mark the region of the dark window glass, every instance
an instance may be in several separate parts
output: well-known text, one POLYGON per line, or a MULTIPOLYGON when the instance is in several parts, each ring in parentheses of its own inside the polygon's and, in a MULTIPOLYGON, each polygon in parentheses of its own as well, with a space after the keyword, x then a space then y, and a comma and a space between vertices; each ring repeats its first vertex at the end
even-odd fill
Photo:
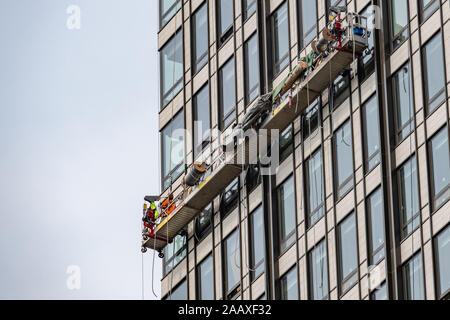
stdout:
POLYGON ((370 229, 369 232, 370 237, 369 242, 370 259, 370 263, 374 265, 378 264, 385 256, 384 251, 384 215, 382 195, 381 189, 377 189, 369 198, 367 204, 367 210, 368 224, 370 229))
POLYGON ((422 255, 420 252, 407 262, 403 267, 404 298, 406 300, 424 300, 424 285, 423 278, 422 259, 422 255))
POLYGON ((167 189, 184 171, 184 112, 180 112, 161 132, 162 148, 162 169, 163 175, 162 184, 163 190, 167 189))
POLYGON ((237 205, 239 201, 239 181, 237 177, 231 184, 226 187, 221 196, 220 207, 221 214, 222 218, 223 218, 234 209, 237 205))
POLYGON ((340 284, 339 288, 341 294, 345 293, 349 289, 357 282, 358 278, 357 270, 358 266, 356 224, 354 212, 345 219, 338 227, 338 231, 339 269, 339 278, 340 284))
POLYGON ((234 58, 232 58, 221 68, 219 73, 220 95, 220 104, 221 128, 226 129, 236 118, 235 105, 236 107, 236 94, 235 73, 234 58))
POLYGON ((399 200, 399 209, 401 217, 401 229, 402 239, 403 239, 410 235, 420 224, 420 220, 418 185, 416 167, 416 158, 414 156, 399 169, 398 176, 399 200))
POLYGON ((327 261, 327 253, 325 240, 322 240, 309 254, 309 262, 310 270, 309 268, 310 282, 310 292, 312 300, 323 300, 328 298, 327 261))
POLYGON ((390 0, 391 20, 391 29, 392 45, 393 49, 397 48, 401 43, 408 38, 408 7, 407 0, 390 0))
POLYGON ((333 83, 333 109, 335 109, 339 107, 350 95, 350 77, 347 71, 345 73, 339 76, 336 79, 333 83))
POLYGON ((246 175, 246 180, 247 194, 249 194, 260 184, 261 180, 260 169, 258 164, 252 164, 254 165, 249 165, 246 175))
POLYGON ((162 96, 161 101, 162 105, 162 109, 167 106, 170 101, 180 92, 183 87, 183 42, 182 33, 180 30, 164 47, 161 51, 160 55, 161 71, 161 92, 162 96))
POLYGON ((306 175, 307 210, 308 214, 308 226, 312 226, 324 216, 325 210, 324 191, 323 168, 322 155, 322 151, 323 150, 319 149, 307 160, 306 167, 307 172, 306 175))
POLYGON ((371 171, 379 164, 381 159, 380 146, 379 122, 378 111, 378 104, 377 97, 375 94, 365 105, 363 109, 364 139, 364 151, 365 169, 366 173, 371 171))
POLYGON ((160 0, 160 26, 162 27, 166 25, 175 14, 181 7, 182 1, 180 0, 160 0))
POLYGON ((169 294, 166 298, 165 300, 173 300, 178 301, 187 300, 188 298, 188 294, 187 281, 185 280, 183 280, 181 284, 179 284, 176 288, 172 290, 171 295, 169 294))
POLYGON ((429 17, 439 8, 439 1, 437 0, 420 0, 422 17, 422 21, 426 20, 429 17))
POLYGON ((244 19, 248 19, 250 17, 256 12, 257 6, 257 0, 243 0, 243 5, 244 19))
POLYGON ((298 268, 294 267, 285 275, 280 279, 280 300, 298 300, 298 284, 297 269, 298 268))
POLYGON ((209 89, 209 85, 205 85, 194 97, 193 102, 193 107, 194 133, 194 157, 196 158, 210 142, 210 104, 209 89))
POLYGON ((198 241, 202 240, 209 232, 211 229, 213 213, 213 208, 212 204, 210 204, 204 208, 199 214, 197 217, 196 222, 196 229, 195 234, 197 242, 198 241))
POLYGON ((440 32, 432 38, 424 47, 423 64, 425 71, 425 77, 424 77, 426 96, 426 101, 428 108, 428 113, 430 113, 439 107, 444 102, 446 97, 445 90, 445 68, 443 56, 442 41, 441 34, 440 32))
POLYGON ((164 258, 163 262, 164 270, 164 274, 166 275, 186 257, 186 236, 177 235, 171 244, 170 242, 164 249, 164 258))
POLYGON ((294 140, 293 134, 293 130, 292 126, 290 126, 284 130, 280 135, 279 145, 280 151, 279 161, 281 163, 288 158, 293 151, 293 138, 294 140))
MULTIPOLYGON (((331 6, 338 7, 342 7, 346 8, 346 0, 325 0, 327 8, 327 13, 330 8, 331 6)), ((327 18, 327 21, 329 21, 329 17, 328 14, 326 14, 327 18)))
POLYGON ((392 76, 392 100, 395 116, 395 120, 396 142, 398 143, 405 139, 414 129, 414 119, 413 100, 411 86, 411 76, 409 63, 407 64, 398 71, 392 76))
POLYGON ((334 142, 335 152, 335 165, 336 187, 337 199, 339 200, 349 192, 353 187, 353 161, 352 157, 353 153, 352 148, 352 142, 351 123, 349 120, 335 132, 334 142))
POLYGON ((289 63, 289 33, 288 16, 287 3, 285 2, 273 13, 272 17, 273 53, 273 64, 274 62, 273 71, 274 75, 276 75, 286 68, 289 63))
POLYGON ((316 0, 300 0, 301 22, 302 46, 302 48, 306 47, 317 35, 317 17, 316 0))
POLYGON ((244 52, 245 56, 245 104, 247 105, 257 98, 259 94, 259 63, 258 40, 258 35, 254 34, 245 44, 244 52))
POLYGON ((234 12, 233 5, 233 1, 225 0, 218 0, 217 4, 218 12, 218 28, 219 36, 218 34, 219 41, 219 45, 221 45, 231 36, 233 32, 234 12))
POLYGON ((431 172, 430 176, 432 180, 432 192, 434 203, 433 205, 434 209, 438 208, 450 198, 450 162, 449 155, 448 132, 446 126, 432 138, 430 144, 431 165, 430 168, 431 172))
POLYGON ((240 272, 240 244, 239 235, 237 229, 225 240, 225 247, 224 245, 225 253, 224 255, 225 259, 225 276, 226 280, 225 283, 226 295, 228 299, 232 299, 239 293, 240 289, 240 283, 241 279, 240 272))
POLYGON ((283 252, 292 245, 295 241, 296 218, 295 199, 295 195, 294 178, 290 177, 289 179, 285 181, 282 185, 278 187, 279 220, 280 246, 280 251, 283 252))
POLYGON ((440 297, 444 297, 450 290, 450 236, 450 227, 448 227, 438 235, 436 243, 437 249, 437 254, 438 286, 439 290, 438 290, 440 297))
MULTIPOLYGON (((306 108, 304 117, 303 118, 303 138, 306 139, 319 127, 320 109, 320 104, 319 106, 320 98, 318 98, 313 102, 306 108)), ((315 138, 315 133, 314 136, 315 138)))
POLYGON ((385 281, 384 283, 371 294, 371 300, 388 300, 387 295, 387 286, 385 281))
POLYGON ((257 209, 252 213, 250 217, 251 237, 251 241, 250 245, 251 251, 251 271, 250 269, 251 276, 251 280, 257 279, 264 271, 265 244, 264 233, 264 219, 262 206, 257 209))
POLYGON ((199 265, 198 270, 198 292, 199 290, 198 299, 201 300, 214 300, 214 270, 213 259, 211 255, 199 265))
POLYGON ((205 66, 208 60, 208 46, 209 48, 208 39, 208 10, 206 2, 195 13, 192 18, 193 24, 193 44, 192 48, 193 54, 193 69, 194 73, 200 70, 204 66, 205 66))

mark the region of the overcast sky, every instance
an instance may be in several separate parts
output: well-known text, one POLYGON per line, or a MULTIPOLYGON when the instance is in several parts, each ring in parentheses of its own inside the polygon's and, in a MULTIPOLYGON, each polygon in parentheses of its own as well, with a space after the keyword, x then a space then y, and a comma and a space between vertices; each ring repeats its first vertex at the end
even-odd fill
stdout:
MULTIPOLYGON (((157 0, 0 0, 0 299, 141 299, 141 284, 140 222, 143 195, 159 193, 158 130, 157 0), (81 10, 81 30, 69 30, 66 25, 69 15, 65 12, 70 5, 77 5, 81 10), (72 265, 79 266, 81 273, 81 289, 68 290, 66 269, 72 265)), ((154 298, 151 288, 152 255, 150 251, 144 256, 145 299, 154 298)), ((155 289, 159 296, 161 273, 160 260, 156 256, 155 289)))

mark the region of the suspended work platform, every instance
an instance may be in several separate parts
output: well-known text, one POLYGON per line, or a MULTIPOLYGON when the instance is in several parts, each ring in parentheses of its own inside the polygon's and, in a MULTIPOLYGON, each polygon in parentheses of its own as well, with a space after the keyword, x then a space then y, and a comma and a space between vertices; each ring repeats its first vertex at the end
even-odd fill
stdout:
MULTIPOLYGON (((220 154, 207 165, 199 166, 197 162, 190 167, 183 183, 183 192, 175 199, 170 200, 173 210, 164 212, 151 229, 149 234, 144 234, 143 249, 148 248, 160 251, 178 235, 186 226, 190 222, 251 164, 257 163, 257 159, 259 155, 258 148, 262 141, 259 136, 261 129, 270 134, 270 130, 283 130, 305 111, 308 106, 340 75, 345 71, 356 57, 362 54, 368 45, 367 19, 358 15, 349 13, 345 21, 339 16, 322 33, 322 37, 312 43, 312 52, 305 58, 300 59, 298 67, 293 70, 273 92, 260 97, 252 108, 248 110, 243 120, 232 131, 231 137, 212 154, 220 154), (367 21, 364 26, 362 20, 367 21)), ((262 144, 271 144, 270 138, 262 144)), ((263 146, 265 152, 267 146, 263 146)))

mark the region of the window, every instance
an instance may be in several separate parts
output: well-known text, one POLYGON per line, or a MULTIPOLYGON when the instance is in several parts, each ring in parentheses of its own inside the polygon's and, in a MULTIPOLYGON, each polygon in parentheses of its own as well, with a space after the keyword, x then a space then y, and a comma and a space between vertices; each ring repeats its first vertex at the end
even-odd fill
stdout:
POLYGON ((413 100, 411 86, 411 80, 410 65, 406 64, 392 76, 392 101, 395 117, 395 135, 397 144, 404 140, 414 129, 414 119, 413 100))
POLYGON ((308 215, 308 226, 312 226, 324 216, 325 211, 324 188, 323 172, 322 151, 323 150, 319 149, 307 160, 306 165, 306 195, 306 207, 308 215))
POLYGON ((280 280, 279 289, 280 287, 280 300, 298 300, 299 296, 298 295, 298 284, 297 269, 298 268, 294 267, 283 276, 280 280))
POLYGON ((289 34, 288 15, 287 2, 285 1, 272 15, 272 37, 273 59, 273 74, 277 75, 289 65, 289 34))
POLYGON ((164 270, 164 274, 166 275, 186 257, 186 236, 178 235, 174 238, 173 242, 168 244, 164 249, 164 258, 163 262, 164 270))
POLYGON ((234 19, 234 14, 233 1, 225 0, 217 0, 218 16, 218 42, 219 46, 225 43, 230 37, 233 33, 234 19))
POLYGON ((309 268, 309 272, 310 292, 312 300, 324 300, 328 298, 328 292, 327 259, 327 253, 325 240, 323 240, 310 252, 308 256, 309 268))
MULTIPOLYGON (((326 0, 327 10, 328 11, 332 6, 335 7, 341 7, 346 8, 346 0, 326 0)), ((327 19, 329 18, 327 14, 327 19)))
POLYGON ((249 194, 254 190, 255 190, 257 186, 261 183, 261 179, 260 170, 259 164, 252 164, 248 166, 248 168, 245 179, 246 183, 245 184, 247 188, 247 194, 249 194))
POLYGON ((181 7, 182 0, 161 0, 159 1, 160 15, 160 26, 161 28, 165 26, 181 7))
POLYGON ((244 49, 245 61, 245 104, 248 105, 258 97, 260 92, 259 87, 259 76, 260 78, 259 70, 260 66, 259 65, 258 38, 258 35, 256 32, 250 39, 246 41, 244 49))
POLYGON ((385 255, 384 250, 384 213, 383 206, 382 193, 381 189, 377 189, 368 199, 367 204, 367 216, 369 231, 368 233, 370 237, 369 242, 369 260, 372 265, 376 265, 383 259, 385 255))
POLYGON ((420 6, 421 12, 421 17, 422 21, 424 21, 432 15, 439 7, 439 1, 437 0, 419 0, 421 7, 420 6))
POLYGON ((234 58, 231 58, 220 70, 219 74, 220 102, 220 117, 221 121, 220 125, 222 130, 226 129, 236 118, 235 105, 236 107, 236 97, 235 74, 235 69, 234 58))
POLYGON ((214 268, 213 259, 211 255, 204 259, 198 267, 197 271, 198 279, 198 300, 214 300, 214 268))
POLYGON ((410 235, 420 224, 420 219, 418 185, 416 169, 416 158, 414 156, 401 167, 398 171, 399 206, 400 217, 401 237, 403 239, 410 235))
POLYGON ((340 127, 335 133, 334 141, 335 161, 335 170, 336 192, 336 199, 341 200, 353 187, 353 161, 352 157, 353 153, 352 148, 352 142, 351 123, 349 119, 345 124, 340 127))
MULTIPOLYGON (((374 46, 375 30, 371 30, 370 34, 368 36, 368 50, 364 52, 362 56, 359 60, 360 64, 359 73, 359 79, 361 83, 370 76, 374 72, 375 68, 375 52, 374 46)), ((372 25, 375 25, 375 14, 374 9, 370 4, 363 10, 364 11, 360 14, 368 19, 368 25, 372 19, 372 25)))
POLYGON ((305 48, 317 35, 317 7, 316 0, 300 0, 299 6, 299 10, 301 14, 300 24, 301 30, 302 39, 301 48, 305 48))
POLYGON ((279 146, 279 155, 280 153, 279 159, 280 163, 281 163, 287 159, 293 151, 293 145, 294 141, 293 132, 293 128, 290 124, 280 135, 279 146))
POLYGON ((403 267, 403 288, 404 300, 424 300, 424 285, 423 281, 422 258, 422 254, 418 253, 406 263, 403 267))
POLYGON ((265 235, 264 223, 264 219, 263 210, 261 206, 253 212, 250 216, 250 247, 250 257, 251 266, 250 264, 251 281, 256 279, 264 272, 265 244, 264 233, 265 235))
POLYGON ((184 112, 182 111, 162 130, 161 135, 162 145, 161 143, 162 153, 162 189, 166 190, 184 171, 184 112))
POLYGON ((431 171, 430 176, 432 180, 431 185, 433 200, 433 208, 437 209, 450 198, 450 169, 449 164, 450 162, 449 155, 448 132, 446 127, 438 132, 431 140, 429 148, 431 148, 429 152, 431 159, 430 158, 431 165, 429 166, 431 171))
POLYGON ((355 214, 351 213, 338 227, 338 247, 339 253, 338 257, 339 283, 340 284, 339 289, 341 295, 347 292, 358 280, 358 275, 357 271, 358 267, 357 244, 355 214))
POLYGON ((376 94, 367 102, 362 110, 363 115, 364 141, 364 150, 365 172, 367 173, 371 171, 379 164, 381 160, 380 143, 379 124, 378 109, 378 102, 376 94))
POLYGON ((305 111, 305 115, 303 117, 303 139, 305 140, 319 127, 320 111, 320 98, 319 98, 314 101, 307 107, 305 111))
POLYGON ((237 177, 231 184, 226 187, 221 196, 220 206, 220 210, 222 218, 223 218, 233 210, 238 205, 239 199, 239 181, 237 177))
POLYGON ((438 283, 437 281, 438 292, 438 296, 442 298, 447 295, 450 291, 450 235, 450 226, 447 226, 447 228, 439 234, 436 240, 436 263, 437 275, 438 283))
POLYGON ((387 291, 387 286, 385 281, 384 283, 371 294, 371 300, 388 300, 387 291))
POLYGON ((192 18, 193 42, 192 48, 193 64, 193 72, 195 73, 199 71, 208 61, 208 50, 209 46, 208 37, 208 10, 207 3, 205 3, 195 12, 192 18))
POLYGON ((291 175, 282 185, 278 187, 277 191, 278 195, 278 216, 279 226, 280 252, 284 252, 288 248, 295 242, 296 226, 295 192, 294 179, 291 175))
POLYGON ((407 0, 390 0, 389 4, 390 4, 391 39, 392 43, 392 50, 394 50, 408 38, 408 5, 407 0))
POLYGON ((164 109, 173 98, 180 92, 183 87, 183 44, 182 33, 180 30, 163 48, 160 53, 161 73, 161 108, 164 109))
POLYGON ((187 281, 185 280, 183 280, 177 287, 172 290, 171 295, 169 292, 169 295, 163 300, 173 300, 178 301, 187 300, 188 298, 188 294, 187 281))
POLYGON ((333 102, 332 100, 333 106, 333 110, 334 110, 340 106, 350 95, 350 74, 348 70, 345 72, 337 77, 332 86, 333 92, 333 102))
POLYGON ((243 8, 244 20, 248 19, 250 17, 256 12, 257 6, 257 0, 243 0, 243 8))
POLYGON ((225 260, 225 284, 226 296, 228 300, 231 300, 237 296, 240 292, 240 284, 241 280, 240 271, 240 249, 239 234, 236 229, 225 241, 224 251, 225 250, 224 256, 225 260))
POLYGON ((198 157, 204 149, 210 142, 210 104, 209 89, 209 85, 205 85, 194 97, 193 102, 193 117, 194 125, 193 123, 194 133, 193 135, 194 139, 194 158, 198 157))
POLYGON ((213 205, 209 204, 201 211, 197 217, 195 228, 196 226, 195 236, 197 241, 199 241, 203 239, 211 230, 212 221, 213 217, 213 205))
POLYGON ((424 83, 427 109, 428 113, 431 113, 439 107, 444 102, 446 97, 445 88, 445 67, 443 57, 443 51, 441 33, 439 32, 425 45, 423 53, 424 83))

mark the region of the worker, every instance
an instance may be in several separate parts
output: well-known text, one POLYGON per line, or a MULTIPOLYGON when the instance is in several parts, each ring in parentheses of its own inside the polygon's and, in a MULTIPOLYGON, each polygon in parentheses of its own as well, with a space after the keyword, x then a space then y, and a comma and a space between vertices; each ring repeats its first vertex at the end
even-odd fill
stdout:
POLYGON ((159 215, 158 209, 157 205, 155 201, 154 201, 150 203, 150 207, 148 209, 144 209, 144 216, 142 220, 143 220, 144 224, 147 228, 152 228, 149 226, 153 226, 155 223, 159 215))
POLYGON ((172 213, 176 206, 175 207, 175 203, 173 200, 173 194, 170 194, 168 198, 167 198, 160 204, 162 212, 163 217, 170 215, 172 213))

